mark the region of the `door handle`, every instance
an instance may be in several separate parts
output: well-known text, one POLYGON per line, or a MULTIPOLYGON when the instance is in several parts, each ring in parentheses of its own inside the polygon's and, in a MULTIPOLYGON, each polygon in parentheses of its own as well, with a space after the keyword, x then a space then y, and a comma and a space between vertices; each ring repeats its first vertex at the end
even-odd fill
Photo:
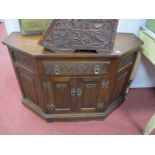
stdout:
POLYGON ((76 96, 76 90, 77 89, 73 88, 71 90, 71 96, 76 96))
POLYGON ((82 89, 81 88, 77 88, 77 96, 81 96, 82 94, 82 89))
POLYGON ((72 88, 71 91, 71 96, 81 96, 82 94, 82 89, 81 88, 77 88, 76 90, 76 88, 72 88))

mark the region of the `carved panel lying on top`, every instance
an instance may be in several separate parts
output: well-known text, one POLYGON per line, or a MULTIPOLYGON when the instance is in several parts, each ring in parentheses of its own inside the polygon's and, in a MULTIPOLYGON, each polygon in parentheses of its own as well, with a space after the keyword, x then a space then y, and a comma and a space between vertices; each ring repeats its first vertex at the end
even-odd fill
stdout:
POLYGON ((105 19, 63 19, 59 20, 54 20, 48 28, 44 33, 39 43, 45 47, 53 51, 58 52, 73 52, 76 50, 81 50, 79 49, 86 50, 95 50, 99 53, 103 52, 112 51, 114 45, 115 37, 118 21, 119 20, 105 19))

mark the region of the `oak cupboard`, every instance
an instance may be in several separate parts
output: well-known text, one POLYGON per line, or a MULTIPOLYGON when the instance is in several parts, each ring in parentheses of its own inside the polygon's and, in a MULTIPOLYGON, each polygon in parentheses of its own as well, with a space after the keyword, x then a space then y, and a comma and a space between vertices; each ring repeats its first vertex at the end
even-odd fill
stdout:
POLYGON ((74 53, 64 54, 66 53, 55 53, 43 48, 42 46, 37 43, 40 37, 39 35, 35 36, 22 36, 19 32, 14 32, 6 38, 3 42, 8 48, 11 59, 22 94, 22 103, 35 112, 43 118, 49 121, 54 120, 90 119, 95 118, 102 118, 106 116, 125 100, 125 91, 130 83, 129 79, 139 48, 142 44, 142 41, 132 34, 122 33, 117 33, 113 51, 108 53, 97 54, 93 51, 78 51, 74 53))

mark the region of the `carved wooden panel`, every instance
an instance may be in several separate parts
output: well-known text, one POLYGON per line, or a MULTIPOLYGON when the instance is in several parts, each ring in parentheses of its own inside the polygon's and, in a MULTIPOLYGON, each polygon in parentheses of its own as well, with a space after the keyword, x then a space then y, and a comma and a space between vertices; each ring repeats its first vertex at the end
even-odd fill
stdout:
POLYGON ((103 52, 112 51, 114 45, 115 37, 118 21, 119 20, 105 19, 63 19, 59 20, 54 20, 48 28, 44 33, 39 43, 45 47, 53 51, 58 52, 73 52, 76 50, 81 50, 79 49, 86 50, 95 50, 100 53, 103 52))
POLYGON ((98 101, 99 91, 99 78, 95 79, 97 78, 77 78, 77 88, 81 89, 81 94, 82 95, 78 96, 77 100, 78 110, 80 111, 84 109, 90 108, 94 108, 96 109, 98 101))
POLYGON ((125 86, 126 86, 125 83, 127 79, 128 71, 128 70, 118 75, 117 79, 113 93, 113 99, 115 99, 121 95, 123 91, 125 86))
POLYGON ((119 69, 126 67, 128 65, 132 64, 134 62, 135 54, 129 54, 131 55, 124 56, 121 58, 119 66, 119 69))
POLYGON ((73 62, 69 63, 63 62, 64 63, 58 62, 49 62, 47 61, 43 63, 46 76, 47 75, 51 75, 49 74, 54 75, 100 75, 107 74, 108 72, 108 68, 109 70, 110 63, 109 61, 105 62, 97 63, 71 63, 73 62))
POLYGON ((49 112, 50 113, 54 113, 69 112, 73 111, 73 102, 71 93, 71 89, 75 87, 74 82, 75 81, 71 78, 65 77, 66 78, 62 79, 51 80, 47 82, 48 86, 48 89, 44 89, 45 96, 47 99, 47 109, 49 112))
POLYGON ((81 95, 77 96, 77 107, 78 111, 84 112, 87 111, 87 112, 92 111, 96 112, 98 111, 102 111, 104 110, 108 97, 107 99, 108 89, 106 88, 102 88, 102 81, 106 79, 103 77, 78 77, 80 78, 76 78, 76 84, 77 89, 81 89, 81 95))
POLYGON ((33 70, 33 65, 30 59, 23 55, 15 53, 13 53, 13 57, 15 62, 28 68, 32 70, 33 70))
POLYGON ((32 75, 24 71, 22 71, 19 69, 17 69, 17 70, 19 77, 19 78, 21 82, 22 90, 24 94, 24 97, 32 102, 36 104, 38 104, 38 100, 37 98, 35 84, 34 79, 32 75))

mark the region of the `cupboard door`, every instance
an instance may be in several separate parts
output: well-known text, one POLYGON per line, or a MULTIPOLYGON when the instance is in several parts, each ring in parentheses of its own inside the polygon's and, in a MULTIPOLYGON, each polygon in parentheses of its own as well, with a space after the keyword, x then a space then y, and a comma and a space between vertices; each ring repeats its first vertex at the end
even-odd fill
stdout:
POLYGON ((17 68, 17 73, 19 78, 20 84, 23 94, 24 98, 25 98, 38 105, 38 101, 36 93, 35 82, 35 80, 33 74, 29 72, 22 69, 17 68))
POLYGON ((103 110, 107 99, 107 93, 108 95, 107 88, 102 88, 102 84, 104 80, 104 78, 102 77, 90 77, 88 78, 77 78, 76 82, 77 92, 77 110, 82 112, 82 111, 86 112, 90 112, 103 110))
POLYGON ((46 107, 48 112, 51 113, 60 113, 76 111, 75 110, 74 106, 75 102, 76 91, 75 88, 75 80, 74 78, 64 77, 56 77, 58 78, 53 78, 47 82, 44 82, 44 84, 46 88, 45 93, 45 97, 47 101, 46 102, 47 107, 46 107))
POLYGON ((113 99, 115 99, 121 95, 123 95, 123 94, 125 91, 126 85, 127 87, 127 83, 129 72, 129 70, 126 70, 118 74, 116 81, 115 87, 113 93, 113 99))

